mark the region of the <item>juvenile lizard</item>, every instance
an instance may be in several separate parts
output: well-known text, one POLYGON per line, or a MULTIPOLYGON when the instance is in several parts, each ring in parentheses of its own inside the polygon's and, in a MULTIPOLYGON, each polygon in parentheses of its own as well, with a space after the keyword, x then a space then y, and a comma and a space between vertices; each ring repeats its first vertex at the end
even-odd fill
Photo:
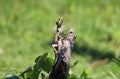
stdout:
POLYGON ((75 30, 70 30, 68 33, 66 38, 64 38, 63 39, 62 34, 65 34, 62 32, 62 28, 61 28, 62 26, 63 18, 59 18, 57 22, 56 23, 57 27, 55 35, 55 44, 52 44, 53 49, 55 53, 55 60, 54 64, 55 63, 51 72, 50 71, 49 79, 67 79, 68 74, 69 70, 70 66, 69 68, 70 64, 71 54, 73 47, 74 42, 76 37, 76 35, 74 31, 75 30))

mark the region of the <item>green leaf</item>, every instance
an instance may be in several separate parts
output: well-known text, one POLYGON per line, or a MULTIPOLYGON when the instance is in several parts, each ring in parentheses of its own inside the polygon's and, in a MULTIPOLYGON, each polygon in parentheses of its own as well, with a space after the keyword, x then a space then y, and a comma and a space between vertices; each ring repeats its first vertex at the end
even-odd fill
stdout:
POLYGON ((85 68, 80 76, 80 79, 91 79, 93 78, 89 78, 88 75, 88 70, 86 69, 85 68))
POLYGON ((35 60, 35 65, 33 67, 33 71, 31 73, 31 77, 29 78, 34 79, 38 79, 39 75, 43 68, 42 68, 44 64, 46 61, 48 53, 43 54, 42 56, 38 56, 35 60))
POLYGON ((29 67, 19 75, 24 79, 25 79, 25 74, 30 73, 32 70, 31 66, 29 67))
POLYGON ((15 75, 7 75, 5 79, 17 79, 19 78, 15 75))
POLYGON ((73 65, 71 67, 73 68, 77 65, 79 61, 75 61, 73 65))
POLYGON ((80 79, 78 78, 77 77, 77 76, 73 74, 70 74, 68 77, 68 79, 80 79))
POLYGON ((46 79, 45 75, 42 73, 41 72, 41 77, 42 79, 46 79))
POLYGON ((35 59, 35 63, 38 63, 40 59, 41 60, 44 60, 48 55, 48 53, 43 54, 41 57, 41 55, 39 56, 35 59))
POLYGON ((119 67, 120 65, 120 58, 115 57, 113 60, 119 67))
POLYGON ((53 65, 54 60, 50 58, 46 58, 46 59, 41 66, 43 70, 47 72, 48 73, 49 73, 53 65))

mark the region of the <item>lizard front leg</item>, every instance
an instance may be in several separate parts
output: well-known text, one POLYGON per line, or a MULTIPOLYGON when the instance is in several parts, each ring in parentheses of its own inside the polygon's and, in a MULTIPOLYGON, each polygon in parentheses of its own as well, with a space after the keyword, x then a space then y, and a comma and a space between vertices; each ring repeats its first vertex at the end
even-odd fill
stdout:
POLYGON ((52 47, 55 53, 55 63, 57 59, 58 49, 58 45, 56 44, 52 44, 52 47))
POLYGON ((56 55, 57 53, 58 55, 58 45, 56 44, 52 44, 52 47, 56 55))

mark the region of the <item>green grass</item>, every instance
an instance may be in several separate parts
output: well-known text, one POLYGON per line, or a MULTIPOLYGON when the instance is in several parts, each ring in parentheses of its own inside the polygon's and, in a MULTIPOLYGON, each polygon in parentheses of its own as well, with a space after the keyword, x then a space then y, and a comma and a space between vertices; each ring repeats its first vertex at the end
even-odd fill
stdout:
POLYGON ((51 44, 53 39, 55 23, 58 18, 62 16, 65 18, 64 23, 64 31, 67 32, 71 27, 76 30, 77 36, 74 52, 72 53, 71 64, 75 62, 75 61, 79 61, 79 63, 74 67, 76 68, 71 69, 77 76, 81 76, 80 75, 84 69, 87 69, 89 73, 89 76, 94 79, 110 79, 116 79, 110 74, 112 73, 119 79, 120 77, 119 72, 120 74, 120 67, 119 67, 112 61, 106 64, 97 66, 92 68, 90 65, 91 61, 97 61, 101 59, 101 58, 110 57, 109 55, 116 56, 120 56, 120 23, 119 24, 120 18, 120 1, 118 0, 65 0, 67 1, 63 0, 58 1, 54 0, 48 1, 50 0, 35 0, 37 1, 31 0, 0 0, 0 49, 4 51, 4 53, 0 55, 0 77, 2 77, 10 70, 17 70, 18 72, 22 71, 28 67, 29 66, 34 64, 34 60, 37 56, 46 52, 47 52, 49 53, 49 57, 54 58, 54 53, 52 49, 51 44), (98 54, 96 55, 94 57, 94 54, 98 54))

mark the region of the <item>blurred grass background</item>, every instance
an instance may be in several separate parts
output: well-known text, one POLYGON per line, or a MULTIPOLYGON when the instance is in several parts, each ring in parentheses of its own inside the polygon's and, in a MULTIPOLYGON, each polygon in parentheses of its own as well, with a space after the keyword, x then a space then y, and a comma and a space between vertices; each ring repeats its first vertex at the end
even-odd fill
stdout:
POLYGON ((73 52, 72 54, 71 63, 72 65, 75 61, 79 61, 79 63, 72 69, 72 72, 78 76, 82 73, 83 69, 87 69, 91 78, 96 79, 115 79, 115 77, 118 79, 120 78, 119 72, 120 74, 120 67, 115 64, 111 59, 116 56, 120 58, 120 0, 61 0, 59 1, 53 0, 5 0, 0 0, 0 77, 2 77, 9 72, 10 74, 10 70, 15 70, 18 72, 23 71, 27 67, 34 64, 34 60, 37 56, 46 52, 50 53, 49 54, 49 57, 54 58, 54 53, 51 46, 53 38, 54 33, 55 23, 60 16, 64 17, 65 19, 63 24, 65 29, 63 30, 66 32, 71 28, 75 29, 77 36, 77 37, 73 52))

